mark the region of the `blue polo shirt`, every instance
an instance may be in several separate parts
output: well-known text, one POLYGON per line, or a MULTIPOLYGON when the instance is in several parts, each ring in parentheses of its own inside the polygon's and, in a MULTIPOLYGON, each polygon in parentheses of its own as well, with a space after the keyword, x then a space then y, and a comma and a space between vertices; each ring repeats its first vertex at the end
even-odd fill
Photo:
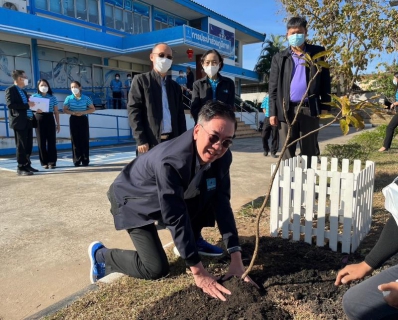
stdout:
MULTIPOLYGON (((27 104, 28 102, 28 100, 25 93, 19 86, 15 86, 17 89, 22 99, 24 104, 27 104)), ((31 109, 27 109, 27 116, 28 118, 32 118, 33 117, 33 113, 31 109)))
POLYGON ((113 92, 121 92, 123 84, 122 83, 120 80, 113 79, 110 84, 110 86, 113 92))
POLYGON ((43 95, 39 93, 36 93, 32 95, 32 97, 45 98, 50 99, 49 104, 49 112, 54 112, 54 107, 58 106, 58 102, 56 98, 53 96, 49 94, 44 95, 46 96, 41 96, 43 95))
POLYGON ((265 96, 261 105, 261 108, 265 110, 265 117, 269 117, 269 96, 265 96))
POLYGON ((176 82, 181 86, 186 86, 187 82, 187 79, 186 78, 182 76, 178 76, 176 79, 176 82))
POLYGON ((70 111, 75 112, 80 112, 85 111, 89 109, 89 106, 93 104, 92 100, 88 96, 84 95, 81 95, 80 99, 75 97, 72 93, 72 95, 67 96, 64 102, 64 106, 67 106, 70 111))

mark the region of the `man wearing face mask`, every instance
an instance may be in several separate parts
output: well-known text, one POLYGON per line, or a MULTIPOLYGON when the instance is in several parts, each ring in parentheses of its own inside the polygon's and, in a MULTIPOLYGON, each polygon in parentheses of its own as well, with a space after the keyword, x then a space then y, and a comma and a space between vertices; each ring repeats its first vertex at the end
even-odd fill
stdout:
MULTIPOLYGON (((309 44, 304 41, 307 34, 307 21, 301 17, 292 17, 287 24, 287 37, 290 47, 278 53, 272 59, 269 81, 269 106, 270 124, 279 128, 279 138, 283 146, 287 137, 288 127, 287 120, 291 123, 297 111, 299 112, 297 121, 293 127, 289 141, 291 142, 310 132, 319 128, 319 115, 330 111, 330 106, 324 104, 330 102, 331 84, 329 69, 323 68, 312 82, 307 95, 305 95, 309 81, 312 79, 317 71, 315 66, 305 67, 303 57, 304 53, 308 53, 311 57, 320 52, 325 51, 324 47, 309 44), (298 106, 303 99, 303 104, 298 111, 298 106), (285 109, 288 119, 285 119, 285 109)), ((311 166, 311 157, 317 155, 317 134, 312 134, 299 141, 302 155, 308 156, 308 166, 311 166)), ((294 157, 296 152, 296 143, 286 150, 282 159, 288 159, 294 157)))
POLYGON ((134 138, 137 144, 137 154, 147 153, 146 152, 161 142, 169 140, 178 136, 186 131, 186 123, 182 99, 182 94, 181 89, 177 82, 167 77, 167 73, 171 66, 173 57, 171 48, 167 44, 159 43, 151 50, 150 59, 153 64, 153 70, 149 72, 137 75, 134 78, 129 92, 128 101, 128 112, 130 125, 132 129, 134 138))
POLYGON ((120 76, 119 74, 115 74, 115 79, 112 80, 110 84, 110 87, 112 91, 113 103, 113 109, 121 109, 122 88, 122 83, 120 80, 120 76))
POLYGON ((10 126, 14 131, 16 150, 16 156, 18 165, 17 168, 17 174, 21 176, 26 176, 31 175, 38 170, 31 167, 30 155, 31 155, 33 144, 33 127, 36 127, 36 120, 31 109, 35 104, 34 102, 30 102, 27 93, 23 88, 27 86, 29 82, 23 70, 14 70, 11 74, 15 84, 6 89, 5 94, 5 99, 9 112, 10 126))
POLYGON ((235 91, 235 85, 232 79, 222 76, 220 73, 224 65, 222 55, 216 50, 212 49, 203 54, 201 61, 202 66, 206 76, 194 82, 193 86, 192 95, 191 113, 196 123, 200 109, 204 106, 207 101, 211 100, 215 101, 217 100, 229 104, 234 111, 235 91))

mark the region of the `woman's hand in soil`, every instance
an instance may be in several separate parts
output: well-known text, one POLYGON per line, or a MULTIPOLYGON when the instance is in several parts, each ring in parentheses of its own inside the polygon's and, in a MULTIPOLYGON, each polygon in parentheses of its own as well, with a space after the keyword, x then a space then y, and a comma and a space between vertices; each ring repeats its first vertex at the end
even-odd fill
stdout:
POLYGON ((365 261, 361 262, 362 263, 348 265, 338 272, 335 283, 336 287, 337 286, 341 284, 347 284, 355 280, 357 280, 361 279, 370 274, 373 272, 373 268, 368 265, 365 261))
POLYGON ((396 282, 389 282, 391 283, 382 284, 378 286, 378 289, 381 291, 386 292, 384 291, 389 291, 389 292, 384 298, 385 300, 391 307, 398 308, 398 283, 396 282))
POLYGON ((195 283, 198 287, 202 289, 205 293, 219 300, 226 301, 226 299, 223 294, 224 293, 230 295, 231 293, 230 291, 217 282, 216 278, 207 271, 203 266, 201 262, 200 262, 194 266, 190 267, 194 277, 195 283))

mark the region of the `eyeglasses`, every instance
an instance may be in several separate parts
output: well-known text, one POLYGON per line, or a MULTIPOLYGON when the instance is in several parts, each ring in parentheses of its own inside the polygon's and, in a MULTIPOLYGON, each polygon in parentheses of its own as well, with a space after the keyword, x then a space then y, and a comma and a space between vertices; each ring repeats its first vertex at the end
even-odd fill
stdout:
MULTIPOLYGON (((219 142, 220 141, 220 137, 219 136, 214 134, 210 134, 203 126, 201 123, 200 125, 209 136, 209 142, 213 145, 219 142)), ((230 139, 226 139, 222 141, 221 140, 221 144, 223 148, 228 148, 232 145, 233 141, 230 139)))
POLYGON ((214 61, 208 60, 204 61, 203 64, 205 66, 210 66, 208 65, 215 66, 219 64, 219 61, 213 60, 214 61))
POLYGON ((157 53, 153 52, 152 54, 157 54, 160 58, 164 58, 165 57, 170 60, 173 60, 173 56, 171 55, 167 55, 164 53, 157 53))

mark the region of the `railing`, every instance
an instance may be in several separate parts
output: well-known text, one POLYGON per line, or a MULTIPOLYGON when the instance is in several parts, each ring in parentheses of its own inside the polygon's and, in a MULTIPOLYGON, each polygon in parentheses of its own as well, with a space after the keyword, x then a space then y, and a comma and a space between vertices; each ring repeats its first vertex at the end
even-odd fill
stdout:
POLYGON ((1 113, 4 113, 4 117, 0 117, 0 124, 4 123, 5 127, 6 135, 6 137, 9 137, 9 135, 8 112, 7 114, 8 109, 6 105, 4 104, 0 104, 0 107, 1 113))
MULTIPOLYGON (((103 133, 99 136, 94 135, 93 139, 104 140, 110 140, 120 143, 128 139, 130 143, 133 139, 131 128, 127 124, 124 129, 120 124, 121 119, 126 119, 129 117, 122 115, 102 114, 97 112, 89 115, 90 118, 97 117, 101 117, 116 118, 116 122, 115 126, 101 126, 95 125, 95 121, 91 121, 90 130, 96 129, 100 129, 102 131, 108 131, 112 132, 116 131, 116 135, 104 135, 103 133)), ((10 133, 9 126, 8 109, 5 104, 0 104, 0 129, 4 125, 6 138, 11 138, 10 133)), ((61 124, 61 127, 69 127, 69 124, 61 124)), ((63 115, 62 110, 60 110, 60 117, 63 115)), ((60 118, 60 122, 65 122, 60 118)))
POLYGON ((256 129, 260 128, 259 127, 259 111, 255 108, 241 99, 239 96, 235 95, 235 108, 237 112, 240 112, 240 120, 245 122, 247 124, 256 126, 256 129), (249 113, 254 113, 254 120, 246 114, 249 113))

